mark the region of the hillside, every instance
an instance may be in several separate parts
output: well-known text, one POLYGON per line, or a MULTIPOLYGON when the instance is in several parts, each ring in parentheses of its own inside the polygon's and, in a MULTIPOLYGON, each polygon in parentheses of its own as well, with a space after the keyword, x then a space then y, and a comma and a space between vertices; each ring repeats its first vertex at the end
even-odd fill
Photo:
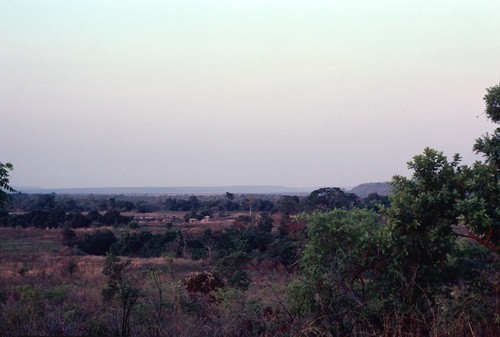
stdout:
POLYGON ((357 186, 348 191, 357 195, 361 198, 366 198, 369 194, 374 193, 376 193, 380 195, 385 196, 389 195, 391 190, 391 186, 389 182, 377 182, 373 183, 364 183, 357 186))

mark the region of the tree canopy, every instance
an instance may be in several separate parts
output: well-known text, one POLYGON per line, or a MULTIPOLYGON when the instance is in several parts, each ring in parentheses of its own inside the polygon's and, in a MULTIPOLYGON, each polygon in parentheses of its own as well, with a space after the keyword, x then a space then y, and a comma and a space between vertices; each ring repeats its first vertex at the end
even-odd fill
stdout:
MULTIPOLYGON (((316 211, 306 216, 307 228, 307 239, 301 259, 302 280, 292 282, 288 288, 292 311, 301 315, 312 314, 313 319, 328 327, 332 335, 348 335, 354 331, 373 329, 375 336, 384 329, 389 329, 400 318, 407 322, 425 321, 429 313, 443 317, 450 315, 475 315, 491 320, 498 315, 498 255, 500 251, 500 127, 491 134, 487 134, 476 140, 474 150, 483 157, 470 166, 462 164, 458 153, 449 160, 442 152, 428 147, 420 154, 413 157, 407 166, 412 172, 411 177, 393 176, 389 207, 380 209, 378 214, 372 210, 354 208, 356 201, 339 189, 327 188, 314 191, 308 198, 308 206, 315 206, 316 211)), ((500 86, 489 88, 485 97, 487 117, 495 123, 500 122, 499 102, 500 86)), ((417 323, 419 332, 431 336, 431 331, 426 324, 417 323)))
POLYGON ((348 209, 353 207, 357 205, 358 201, 358 197, 352 193, 348 193, 341 189, 336 187, 329 187, 325 188, 321 188, 314 191, 308 196, 307 201, 308 206, 312 209, 331 210, 337 208, 348 209))
POLYGON ((5 202, 7 197, 7 193, 11 193, 16 191, 10 186, 9 181, 9 171, 13 171, 13 166, 10 162, 4 163, 0 162, 0 209, 4 207, 3 206, 5 202))
POLYGON ((500 123, 500 84, 487 89, 487 93, 483 98, 486 103, 486 113, 489 119, 490 119, 495 123, 500 123))

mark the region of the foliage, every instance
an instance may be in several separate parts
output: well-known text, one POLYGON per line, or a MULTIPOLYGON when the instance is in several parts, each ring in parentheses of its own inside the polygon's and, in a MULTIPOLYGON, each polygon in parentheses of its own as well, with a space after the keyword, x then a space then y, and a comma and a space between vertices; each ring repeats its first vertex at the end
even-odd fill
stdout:
POLYGON ((497 128, 492 135, 486 135, 476 141, 474 148, 475 152, 483 156, 484 161, 476 161, 468 171, 465 177, 465 186, 467 190, 467 198, 458 201, 457 208, 463 216, 463 220, 469 231, 467 236, 500 255, 500 128, 497 128))
POLYGON ((378 215, 372 211, 360 209, 346 210, 336 209, 329 212, 316 212, 308 216, 307 233, 309 239, 304 248, 301 264, 301 269, 304 280, 300 283, 291 283, 289 295, 294 305, 293 311, 301 313, 311 312, 327 322, 330 327, 334 330, 345 328, 346 320, 353 320, 357 319, 355 312, 366 315, 379 309, 377 305, 378 289, 374 289, 374 276, 380 273, 380 258, 383 253, 382 248, 387 245, 387 235, 384 226, 378 223, 378 215))
POLYGON ((496 123, 500 123, 500 84, 486 89, 487 93, 483 99, 486 104, 486 109, 485 111, 488 117, 492 122, 496 123))
POLYGON ((132 217, 125 216, 121 215, 119 211, 115 210, 110 210, 105 213, 103 219, 102 217, 102 222, 103 224, 112 225, 123 225, 128 223, 132 221, 132 217))
POLYGON ((189 294, 198 294, 207 295, 214 292, 218 289, 224 287, 224 283, 222 279, 215 273, 206 271, 202 272, 198 272, 192 273, 184 281, 186 289, 189 294))
MULTIPOLYGON (((499 252, 498 245, 500 218, 500 131, 498 128, 492 136, 487 135, 477 140, 473 149, 484 156, 484 161, 475 163, 471 168, 460 164, 459 154, 450 161, 440 152, 429 148, 409 162, 408 167, 414 172, 410 178, 395 176, 392 182, 391 206, 385 213, 384 222, 378 223, 375 214, 362 213, 358 210, 315 213, 310 216, 307 227, 308 240, 301 263, 304 282, 291 284, 289 295, 295 311, 304 313, 311 312, 322 321, 326 320, 329 331, 335 334, 371 329, 378 334, 394 325, 386 320, 389 316, 400 328, 436 335, 439 328, 451 330, 438 324, 437 316, 449 317, 458 315, 463 322, 487 325, 479 313, 487 314, 492 322, 498 315, 498 273, 488 271, 497 269, 499 264, 490 262, 476 254, 472 255, 460 246, 456 236, 465 236, 489 249, 490 258, 499 252), (466 235, 462 234, 463 226, 469 231, 466 235), (417 321, 415 312, 423 318, 417 321), (434 320, 433 326, 425 323, 434 320), (459 303, 468 303, 465 307, 459 303)), ((487 116, 498 123, 498 87, 494 87, 487 94, 487 116)))
POLYGON ((366 198, 362 200, 362 206, 376 211, 379 212, 390 207, 390 201, 389 196, 382 196, 376 193, 370 193, 366 198))
POLYGON ((91 222, 89 218, 85 216, 80 213, 74 213, 66 215, 66 221, 69 226, 73 228, 85 228, 90 226, 91 222))
MULTIPOLYGON (((30 285, 21 285, 23 286, 18 286, 13 289, 19 299, 17 305, 14 309, 7 312, 7 320, 8 324, 4 327, 6 333, 22 335, 37 335, 40 327, 40 323, 46 316, 44 305, 42 301, 40 290, 30 285)), ((0 333, 2 332, 2 328, 0 326, 0 333)))
MULTIPOLYGON (((388 220, 391 225, 391 259, 389 269, 393 271, 391 283, 405 287, 409 284, 418 285, 424 288, 426 292, 436 292, 447 276, 448 256, 454 252, 456 237, 452 227, 457 224, 457 219, 460 214, 456 209, 456 201, 462 199, 465 192, 464 188, 463 173, 466 169, 459 165, 460 158, 457 154, 451 162, 440 152, 426 147, 423 154, 415 156, 408 166, 414 171, 411 178, 397 176, 392 180, 393 190, 391 197, 391 207, 388 211, 388 220)), ((398 292, 403 296, 401 287, 398 292)), ((418 297, 416 293, 411 294, 418 297)))
POLYGON ((122 313, 121 330, 121 336, 126 337, 130 335, 130 315, 132 309, 136 304, 141 295, 141 289, 131 284, 125 277, 125 269, 129 266, 130 261, 121 262, 119 258, 109 253, 106 257, 103 273, 107 279, 107 287, 103 289, 102 294, 104 300, 109 302, 113 300, 117 301, 120 305, 122 313))
POLYGON ((166 253, 171 253, 178 256, 179 246, 175 245, 170 246, 169 243, 178 242, 180 233, 173 231, 168 231, 160 235, 154 235, 150 232, 144 231, 137 233, 127 233, 111 245, 110 252, 116 255, 135 257, 159 257, 166 253), (170 252, 166 250, 170 248, 170 252))
POLYGON ((300 211, 300 200, 297 196, 293 196, 283 195, 285 196, 281 196, 277 202, 277 207, 279 212, 280 212, 286 217, 291 215, 296 214, 300 211))
POLYGON ((331 210, 336 208, 349 209, 355 207, 359 202, 358 198, 355 194, 346 192, 339 188, 335 187, 330 187, 326 188, 321 188, 311 192, 307 199, 307 204, 310 210, 318 209, 323 210, 331 210))
POLYGON ((261 213, 258 219, 257 224, 258 230, 265 233, 270 233, 272 230, 274 221, 272 217, 267 213, 261 213))
MULTIPOLYGON (((74 212, 68 213, 64 210, 64 206, 56 202, 54 195, 49 194, 47 195, 40 195, 33 204, 27 207, 30 211, 20 214, 0 214, 0 225, 14 227, 18 226, 22 227, 53 228, 63 227, 80 228, 84 228, 92 226, 109 225, 121 225, 129 223, 132 217, 123 216, 117 211, 113 210, 101 215, 98 211, 94 210, 85 215, 79 212, 74 212)), ((65 200, 66 206, 71 202, 65 200)))
POLYGON ((243 268, 250 260, 248 255, 243 252, 239 251, 221 258, 217 261, 215 265, 215 271, 225 278, 230 286, 243 290, 247 290, 251 282, 250 278, 243 268))
POLYGON ((77 242, 77 237, 75 231, 68 227, 66 227, 62 230, 61 235, 62 233, 62 242, 64 246, 73 247, 77 242))
POLYGON ((4 163, 0 162, 0 209, 2 209, 7 199, 7 193, 11 193, 16 191, 9 185, 9 171, 13 171, 13 165, 10 163, 4 163))
POLYGON ((117 240, 112 231, 106 230, 102 231, 100 230, 92 233, 88 233, 83 236, 82 240, 78 242, 77 247, 84 252, 88 254, 95 255, 106 255, 110 248, 117 240))

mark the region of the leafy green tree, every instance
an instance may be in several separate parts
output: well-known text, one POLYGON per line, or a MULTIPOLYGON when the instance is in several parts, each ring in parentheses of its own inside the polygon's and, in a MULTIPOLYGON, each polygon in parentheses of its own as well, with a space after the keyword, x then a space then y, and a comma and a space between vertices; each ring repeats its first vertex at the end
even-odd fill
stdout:
MULTIPOLYGON (((462 281, 470 274, 473 266, 457 266, 455 262, 462 259, 457 242, 457 236, 464 236, 498 254, 500 249, 500 130, 498 127, 492 135, 486 135, 476 141, 474 149, 477 153, 483 155, 484 161, 478 161, 471 166, 461 165, 459 155, 455 155, 451 161, 441 152, 426 147, 423 154, 415 156, 408 166, 414 173, 409 178, 394 176, 392 183, 391 206, 387 213, 387 220, 390 224, 391 244, 389 248, 391 259, 387 261, 385 277, 385 289, 392 289, 392 294, 399 294, 399 299, 412 305, 431 304, 442 294, 445 286, 462 281)), ((500 94, 500 87, 487 88, 486 103, 486 114, 494 123, 499 121, 498 105, 500 94)))
POLYGON ((488 118, 492 120, 492 122, 496 123, 500 123, 500 84, 486 89, 487 93, 483 98, 486 103, 486 110, 485 112, 488 118))
POLYGON ((287 270, 291 271, 292 267, 294 267, 298 262, 300 254, 299 253, 302 247, 301 242, 293 239, 283 231, 279 231, 279 235, 275 237, 273 241, 269 245, 267 253, 269 257, 284 266, 287 270))
MULTIPOLYGON (((496 128, 491 135, 487 134, 477 140, 473 148, 476 153, 482 155, 484 161, 476 161, 468 171, 466 176, 465 183, 467 190, 467 197, 459 201, 457 205, 458 209, 464 217, 463 221, 467 227, 468 232, 465 236, 476 241, 483 246, 500 255, 500 128, 496 128)), ((486 105, 486 114, 491 121, 495 123, 500 123, 500 84, 491 88, 487 89, 487 93, 484 98, 486 105)))
MULTIPOLYGON (((391 207, 388 212, 388 220, 391 225, 392 245, 392 259, 390 269, 394 271, 392 281, 401 286, 397 293, 408 296, 404 289, 417 285, 429 292, 439 286, 444 280, 448 258, 455 248, 456 238, 453 228, 457 223, 460 214, 455 207, 457 200, 461 200, 465 196, 464 173, 468 169, 460 164, 460 158, 457 154, 450 163, 442 153, 426 147, 423 154, 415 156, 408 166, 414 172, 410 178, 395 176, 392 182, 391 207), (399 275, 400 279, 396 281, 395 276, 399 275)), ((413 294, 419 298, 421 294, 413 294)))
POLYGON ((359 203, 358 198, 355 194, 346 192, 339 188, 335 187, 330 187, 326 188, 321 188, 311 192, 307 199, 307 203, 308 207, 312 210, 316 209, 325 210, 330 210, 336 208, 340 208, 347 209, 355 207, 359 203))
POLYGON ((378 295, 373 280, 374 276, 379 272, 379 257, 382 253, 380 248, 387 245, 387 234, 379 223, 377 214, 373 211, 362 209, 345 210, 337 209, 327 212, 315 212, 307 217, 307 234, 309 239, 304 248, 301 263, 301 271, 304 278, 301 283, 294 282, 291 286, 289 295, 296 307, 292 310, 299 313, 312 313, 321 320, 334 331, 339 332, 362 315, 366 315, 379 310, 374 299, 378 295))
MULTIPOLYGON (((459 165, 460 159, 457 154, 450 163, 440 151, 426 149, 422 155, 415 156, 409 166, 414 172, 412 178, 397 177, 393 179, 393 192, 391 196, 392 207, 389 213, 391 221, 395 227, 395 235, 403 241, 412 242, 405 250, 414 251, 419 248, 417 259, 409 259, 420 265, 425 259, 436 266, 443 263, 453 244, 453 236, 464 236, 473 240, 495 253, 500 254, 500 128, 496 128, 491 135, 486 135, 476 140, 473 148, 475 152, 483 156, 483 161, 477 161, 470 167, 459 165), (465 234, 452 226, 462 225, 466 230, 465 234)), ((496 123, 500 123, 500 84, 488 89, 484 99, 486 103, 486 114, 490 120, 496 123)))
POLYGON ((13 171, 13 166, 10 162, 4 163, 0 162, 0 209, 2 209, 7 199, 7 193, 12 193, 16 191, 9 185, 9 171, 13 171))
MULTIPOLYGON (((467 318, 470 330, 475 323, 489 328, 498 315, 498 265, 494 262, 499 251, 500 201, 500 127, 493 134, 484 136, 476 141, 473 149, 484 158, 470 166, 460 164, 460 158, 457 154, 450 160, 439 151, 427 148, 407 164, 413 175, 409 177, 394 176, 389 207, 381 217, 373 211, 337 209, 324 213, 316 212, 306 218, 308 240, 304 248, 300 271, 305 279, 291 283, 288 293, 293 312, 305 315, 310 314, 332 335, 349 335, 356 331, 369 331, 376 336, 397 327, 399 331, 409 329, 425 335, 436 334, 425 321, 432 321, 437 325, 436 312, 450 318, 450 312, 465 312, 473 306, 478 318, 467 318), (488 255, 470 241, 458 240, 456 236, 466 236, 490 250, 488 255), (457 297, 470 302, 465 306, 456 303, 457 297)), ((487 105, 486 114, 493 122, 500 123, 500 85, 489 89, 485 99, 487 105)), ((318 205, 320 209, 335 208, 335 189, 319 189, 308 198, 308 205, 318 205)))

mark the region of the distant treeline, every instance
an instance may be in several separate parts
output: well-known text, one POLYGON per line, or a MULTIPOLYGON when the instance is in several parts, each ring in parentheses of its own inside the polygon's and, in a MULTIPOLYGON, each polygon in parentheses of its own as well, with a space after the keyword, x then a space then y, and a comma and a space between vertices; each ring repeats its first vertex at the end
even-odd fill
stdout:
POLYGON ((340 206, 372 206, 379 202, 388 206, 388 197, 373 193, 364 198, 360 198, 353 193, 346 192, 342 189, 334 187, 316 189, 308 195, 253 194, 235 194, 227 192, 223 195, 195 195, 173 196, 131 195, 72 195, 51 193, 47 194, 35 194, 17 193, 9 195, 5 211, 12 212, 48 211, 56 209, 66 212, 89 212, 95 210, 101 212, 112 210, 123 212, 132 212, 143 213, 169 211, 180 211, 184 212, 197 211, 217 211, 221 212, 228 211, 284 212, 285 213, 306 211, 331 208, 335 205, 340 206))
POLYGON ((113 210, 107 211, 103 214, 95 210, 90 211, 85 215, 79 212, 73 212, 67 213, 59 208, 55 208, 50 210, 32 210, 28 212, 20 214, 11 214, 4 212, 0 214, 0 226, 17 227, 55 228, 64 227, 78 228, 106 226, 114 226, 128 224, 133 220, 133 217, 121 215, 119 211, 113 210))
POLYGON ((236 195, 231 193, 215 196, 180 196, 176 197, 166 196, 137 196, 119 195, 115 196, 91 195, 58 195, 54 193, 48 194, 29 194, 19 193, 10 195, 5 211, 0 212, 0 226, 51 228, 68 226, 74 228, 107 225, 120 225, 127 224, 132 221, 132 217, 124 216, 120 212, 132 212, 141 213, 174 211, 186 213, 185 222, 190 218, 200 218, 223 212, 251 212, 282 213, 285 217, 295 214, 317 210, 328 210, 336 208, 342 208, 365 207, 373 209, 377 209, 382 205, 388 206, 388 197, 372 194, 363 200, 354 195, 339 188, 321 188, 306 196, 274 195, 236 195))

